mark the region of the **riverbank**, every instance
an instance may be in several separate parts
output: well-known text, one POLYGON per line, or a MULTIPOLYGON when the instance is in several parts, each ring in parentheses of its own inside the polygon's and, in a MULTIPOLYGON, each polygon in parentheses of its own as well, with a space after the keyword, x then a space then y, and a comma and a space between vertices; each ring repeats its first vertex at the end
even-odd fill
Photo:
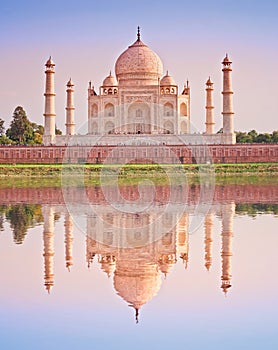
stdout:
POLYGON ((119 182, 128 184, 140 182, 142 178, 152 180, 154 183, 161 184, 169 183, 169 177, 177 178, 181 181, 200 182, 207 175, 214 175, 216 183, 240 183, 244 184, 249 183, 265 183, 278 184, 278 163, 248 163, 244 164, 224 164, 202 165, 191 164, 185 165, 131 164, 123 165, 84 165, 67 165, 57 164, 53 165, 41 164, 18 164, 14 165, 4 164, 0 164, 0 187, 9 184, 16 186, 24 185, 33 186, 60 186, 66 177, 70 183, 75 183, 76 177, 80 178, 84 177, 85 184, 100 184, 104 178, 112 178, 119 177, 119 182))

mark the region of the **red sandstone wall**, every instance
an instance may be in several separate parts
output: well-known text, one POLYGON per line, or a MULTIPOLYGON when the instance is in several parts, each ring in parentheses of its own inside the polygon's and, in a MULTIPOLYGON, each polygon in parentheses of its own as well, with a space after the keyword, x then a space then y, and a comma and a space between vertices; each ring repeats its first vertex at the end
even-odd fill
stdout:
POLYGON ((269 145, 267 144, 238 144, 236 145, 221 145, 201 146, 203 145, 191 146, 95 146, 93 147, 83 146, 66 147, 62 146, 35 146, 31 147, 19 146, 0 146, 0 163, 42 163, 49 164, 66 162, 75 163, 81 162, 94 163, 102 163, 106 162, 110 164, 117 163, 126 163, 130 162, 137 163, 181 163, 205 163, 209 161, 216 163, 276 162, 278 162, 278 144, 269 145))
MULTIPOLYGON (((231 184, 226 186, 216 185, 214 189, 212 202, 219 203, 233 201, 236 203, 278 203, 278 187, 266 185, 241 185, 231 184)), ((35 204, 65 204, 63 188, 45 187, 39 188, 0 188, 0 204, 7 204, 30 203, 35 204)), ((167 203, 169 196, 169 191, 174 192, 174 199, 175 203, 182 202, 180 203, 198 204, 201 194, 199 185, 185 186, 172 186, 171 189, 167 186, 155 186, 156 191, 154 201, 160 203, 167 203)), ((72 203, 87 203, 88 199, 91 204, 103 204, 107 203, 107 198, 100 187, 88 187, 85 196, 83 190, 77 187, 70 187, 66 189, 66 198, 72 203)), ((135 199, 138 194, 138 186, 122 186, 120 189, 121 193, 125 199, 135 199)), ((118 198, 117 187, 111 187, 109 191, 109 198, 115 202, 118 198)))

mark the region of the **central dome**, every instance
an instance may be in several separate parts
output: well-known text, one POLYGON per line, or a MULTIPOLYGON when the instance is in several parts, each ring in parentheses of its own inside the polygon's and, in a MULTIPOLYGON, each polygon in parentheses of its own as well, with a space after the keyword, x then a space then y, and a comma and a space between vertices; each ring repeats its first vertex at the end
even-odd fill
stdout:
POLYGON ((154 52, 146 45, 142 42, 140 38, 140 33, 138 29, 138 37, 136 42, 130 46, 119 57, 116 62, 115 67, 116 76, 119 83, 119 85, 158 85, 158 81, 161 77, 163 72, 163 66, 161 61, 158 55, 154 52))

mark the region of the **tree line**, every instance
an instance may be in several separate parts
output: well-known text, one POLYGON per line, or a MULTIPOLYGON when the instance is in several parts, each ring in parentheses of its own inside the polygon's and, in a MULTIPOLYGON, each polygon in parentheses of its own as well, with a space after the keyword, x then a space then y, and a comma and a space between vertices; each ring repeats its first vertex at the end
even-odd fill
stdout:
POLYGON ((278 131, 274 131, 271 133, 259 133, 255 130, 252 130, 248 132, 236 132, 236 142, 239 143, 278 143, 278 131))
MULTIPOLYGON (((42 137, 44 133, 44 128, 43 126, 30 121, 23 107, 17 106, 13 114, 12 119, 9 127, 5 131, 4 120, 0 119, 0 144, 9 145, 37 145, 42 144, 42 137)), ((56 126, 56 135, 60 134, 62 133, 56 126)))

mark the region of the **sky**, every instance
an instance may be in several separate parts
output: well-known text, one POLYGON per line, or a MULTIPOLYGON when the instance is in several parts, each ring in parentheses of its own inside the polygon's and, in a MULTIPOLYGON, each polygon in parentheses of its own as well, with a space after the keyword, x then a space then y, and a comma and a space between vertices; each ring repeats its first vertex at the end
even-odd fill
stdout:
POLYGON ((23 107, 32 121, 43 124, 44 102, 44 86, 45 80, 44 65, 50 54, 56 65, 55 81, 57 125, 60 129, 65 130, 65 118, 66 84, 71 76, 75 84, 75 115, 77 128, 87 121, 87 84, 91 80, 97 91, 103 80, 114 67, 117 57, 131 44, 136 40, 137 25, 141 26, 141 39, 160 56, 164 65, 164 73, 168 69, 181 90, 186 79, 189 79, 191 90, 191 121, 198 130, 204 131, 205 115, 205 83, 209 75, 214 83, 214 90, 216 130, 221 128, 222 81, 221 62, 227 52, 233 62, 233 75, 235 130, 245 131, 255 129, 261 132, 270 132, 277 129, 277 92, 278 70, 276 65, 278 53, 278 23, 277 19, 278 2, 271 0, 262 1, 252 0, 236 0, 232 2, 199 0, 193 1, 177 0, 129 1, 125 0, 109 1, 82 0, 78 1, 67 0, 42 2, 33 0, 19 1, 12 0, 8 2, 0 0, 0 43, 1 53, 0 118, 5 120, 5 127, 9 126, 14 109, 19 105, 23 107))

